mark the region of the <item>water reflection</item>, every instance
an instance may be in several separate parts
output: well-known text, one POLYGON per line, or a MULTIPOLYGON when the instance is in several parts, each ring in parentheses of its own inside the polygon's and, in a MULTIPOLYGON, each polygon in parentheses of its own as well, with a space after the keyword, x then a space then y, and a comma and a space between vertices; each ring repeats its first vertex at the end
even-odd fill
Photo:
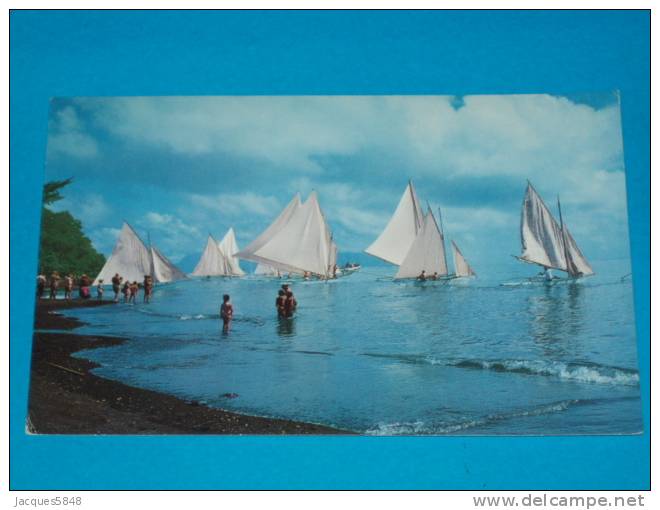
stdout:
POLYGON ((295 319, 292 317, 287 318, 285 317, 278 317, 277 322, 277 327, 276 331, 279 336, 288 337, 295 336, 295 319))
POLYGON ((527 313, 530 320, 530 334, 535 344, 547 355, 554 357, 565 357, 573 342, 572 341, 579 335, 582 329, 584 320, 583 307, 583 286, 575 281, 559 285, 543 285, 527 298, 527 313))

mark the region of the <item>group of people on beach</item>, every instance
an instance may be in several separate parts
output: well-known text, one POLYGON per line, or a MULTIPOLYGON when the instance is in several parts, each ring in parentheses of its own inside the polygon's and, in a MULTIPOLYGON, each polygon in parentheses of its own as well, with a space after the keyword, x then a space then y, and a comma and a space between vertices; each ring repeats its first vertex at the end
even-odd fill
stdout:
MULTIPOLYGON (((91 299, 91 294, 92 280, 85 273, 78 279, 72 273, 68 274, 63 277, 57 271, 53 271, 48 279, 44 274, 37 275, 37 298, 42 299, 47 287, 49 290, 49 299, 53 300, 57 298, 58 292, 61 287, 64 291, 64 299, 69 300, 73 299, 73 295, 74 285, 77 281, 79 297, 82 299, 91 299)), ((119 302, 119 297, 122 293, 124 303, 135 303, 140 288, 144 289, 144 296, 143 301, 148 304, 151 299, 154 284, 152 276, 146 274, 141 285, 136 281, 130 282, 127 278, 126 282, 117 272, 112 279, 112 289, 114 293, 114 302, 119 302)), ((103 301, 104 291, 104 280, 99 278, 96 288, 96 296, 99 301, 103 301)))
MULTIPOLYGON (((59 272, 53 271, 48 279, 43 273, 38 274, 37 279, 37 298, 42 299, 47 287, 49 292, 49 299, 56 299, 60 288, 64 290, 64 299, 69 300, 73 299, 73 295, 74 285, 77 284, 79 297, 82 299, 87 299, 91 298, 91 292, 92 280, 85 273, 78 278, 72 273, 61 276, 59 272)), ((102 299, 103 290, 97 291, 97 296, 102 299)))
POLYGON ((135 305, 139 289, 143 288, 143 303, 150 303, 153 292, 154 282, 151 275, 145 275, 142 283, 141 284, 136 281, 131 282, 127 278, 126 282, 117 272, 112 278, 111 282, 114 295, 114 301, 118 303, 120 291, 123 296, 125 303, 131 303, 135 305))
MULTIPOLYGON (((275 302, 277 313, 279 318, 292 318, 297 308, 297 301, 293 293, 290 288, 289 284, 282 284, 275 302)), ((234 310, 230 295, 224 293, 223 297, 223 301, 220 307, 220 316, 223 322, 223 332, 227 333, 230 329, 234 314, 234 310)))
MULTIPOLYGON (((128 303, 135 304, 136 302, 139 289, 143 288, 143 303, 150 303, 153 292, 154 283, 151 275, 145 275, 142 283, 141 284, 136 281, 130 282, 129 278, 124 281, 123 277, 116 273, 111 279, 113 294, 114 292, 114 302, 119 302, 119 298, 120 292, 123 296, 123 302, 128 303)), ((99 286, 103 285, 103 280, 99 280, 99 286)))

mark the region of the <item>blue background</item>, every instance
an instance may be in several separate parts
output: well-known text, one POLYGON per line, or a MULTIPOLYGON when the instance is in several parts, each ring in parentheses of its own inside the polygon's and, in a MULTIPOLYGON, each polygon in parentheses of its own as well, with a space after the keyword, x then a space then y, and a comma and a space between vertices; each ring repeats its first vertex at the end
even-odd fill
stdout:
POLYGON ((596 489, 642 489, 650 487, 649 427, 650 407, 650 203, 650 14, 644 11, 348 12, 153 12, 13 11, 10 26, 11 201, 10 240, 11 488, 16 489, 202 489, 237 488, 596 489), (472 94, 540 93, 569 94, 619 89, 621 93, 625 159, 645 433, 639 436, 603 437, 213 437, 27 436, 24 431, 28 389, 41 192, 43 182, 49 98, 56 96, 111 95, 323 94, 472 94))

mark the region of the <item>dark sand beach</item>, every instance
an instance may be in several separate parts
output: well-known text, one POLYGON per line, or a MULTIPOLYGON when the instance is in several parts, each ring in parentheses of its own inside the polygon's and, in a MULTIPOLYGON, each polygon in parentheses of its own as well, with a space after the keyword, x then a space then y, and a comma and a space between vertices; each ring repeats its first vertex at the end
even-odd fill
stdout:
MULTIPOLYGON (((208 407, 202 403, 185 401, 165 394, 133 387, 94 375, 91 370, 99 365, 87 360, 70 357, 79 350, 115 345, 124 341, 120 338, 100 336, 84 336, 63 332, 35 332, 34 336, 30 385, 28 429, 31 433, 46 434, 207 434, 236 435, 240 434, 275 435, 287 434, 302 435, 348 434, 348 432, 324 426, 286 420, 249 416, 208 407)), ((83 324, 79 320, 61 316, 57 310, 91 306, 114 306, 109 300, 103 302, 74 300, 70 302, 40 300, 36 306, 35 330, 72 330, 83 324)))

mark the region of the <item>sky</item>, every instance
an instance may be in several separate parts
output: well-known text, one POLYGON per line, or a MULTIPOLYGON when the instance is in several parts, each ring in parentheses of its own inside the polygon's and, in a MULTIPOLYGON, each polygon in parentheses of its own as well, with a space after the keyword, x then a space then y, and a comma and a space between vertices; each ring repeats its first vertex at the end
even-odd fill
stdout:
POLYGON ((564 219, 588 260, 625 258, 629 256, 623 150, 618 96, 617 92, 568 96, 530 95, 418 96, 293 96, 102 97, 56 98, 51 100, 45 181, 73 177, 73 184, 64 190, 65 199, 54 205, 54 210, 68 210, 82 222, 85 233, 101 253, 110 254, 124 219, 175 262, 197 257, 203 251, 208 233, 220 240, 229 227, 234 227, 241 248, 265 229, 298 190, 305 197, 314 188, 341 252, 361 252, 378 236, 393 212, 409 179, 413 180, 420 200, 441 211, 446 238, 455 240, 477 271, 480 265, 520 252, 520 207, 528 178, 555 213, 559 194, 564 219))

